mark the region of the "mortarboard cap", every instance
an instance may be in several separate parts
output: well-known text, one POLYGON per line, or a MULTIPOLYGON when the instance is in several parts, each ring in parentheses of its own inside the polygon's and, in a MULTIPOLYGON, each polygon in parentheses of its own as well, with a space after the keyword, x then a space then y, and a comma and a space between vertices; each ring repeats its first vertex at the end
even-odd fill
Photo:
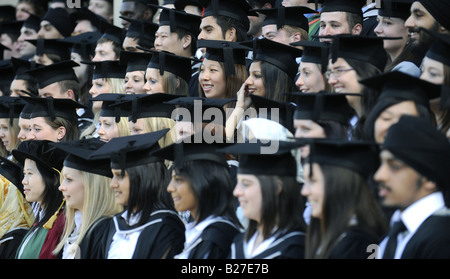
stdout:
POLYGON ((3 21, 11 20, 15 19, 16 15, 16 9, 14 6, 10 5, 1 5, 0 8, 0 22, 3 21))
POLYGON ((362 17, 363 16, 362 9, 366 2, 366 0, 325 0, 322 7, 322 13, 325 12, 345 12, 357 14, 361 16, 362 17))
POLYGON ((69 18, 73 26, 76 26, 78 21, 82 20, 86 20, 90 21, 93 26, 98 30, 100 30, 100 22, 103 21, 107 21, 106 19, 99 15, 93 12, 86 7, 82 7, 80 8, 75 10, 74 12, 70 13, 69 18))
POLYGON ((299 93, 301 92, 286 93, 291 96, 292 96, 294 101, 297 105, 294 114, 294 119, 308 119, 316 122, 321 120, 326 121, 335 121, 349 126, 350 117, 354 114, 354 111, 347 101, 346 94, 336 94, 323 91, 316 93, 299 93))
POLYGON ((121 64, 119 60, 106 60, 102 61, 82 61, 80 62, 84 64, 93 65, 94 67, 93 75, 92 79, 98 79, 103 78, 101 79, 112 78, 117 78, 124 79, 126 72, 126 65, 121 64))
POLYGON ((233 19, 243 24, 246 31, 248 30, 250 25, 249 21, 248 16, 258 16, 255 12, 251 11, 252 7, 246 1, 238 0, 200 0, 201 4, 205 7, 203 15, 203 18, 210 16, 215 16, 213 17, 221 16, 228 17, 233 19))
POLYGON ((113 24, 109 23, 105 21, 100 21, 100 32, 102 33, 102 37, 100 38, 105 38, 112 41, 117 44, 117 45, 122 46, 126 33, 126 29, 118 27, 113 24))
POLYGON ((0 118, 10 119, 10 124, 12 127, 13 123, 13 119, 15 118, 19 118, 20 114, 26 103, 21 99, 19 97, 1 96, 0 97, 0 118))
POLYGON ((253 94, 249 94, 253 105, 257 112, 258 117, 262 117, 277 122, 288 129, 291 133, 295 133, 293 126, 293 118, 295 107, 292 103, 275 101, 271 99, 253 94))
MULTIPOLYGON (((15 75, 14 72, 14 68, 12 64, 11 60, 7 59, 9 60, 0 60, 0 85, 3 86, 10 86, 12 81, 13 81, 15 75)), ((4 46, 1 44, 0 44, 0 46, 4 46)), ((3 52, 0 53, 3 54, 3 52)), ((1 51, 1 47, 0 48, 1 51)))
POLYGON ((147 52, 143 52, 127 51, 122 50, 120 53, 120 65, 126 65, 126 72, 140 71, 144 71, 145 72, 147 68, 147 66, 152 56, 152 54, 147 52))
POLYGON ((215 162, 222 165, 228 169, 228 164, 226 158, 224 154, 218 152, 218 148, 219 149, 224 147, 228 145, 225 143, 218 143, 214 142, 210 143, 205 142, 203 137, 201 137, 201 141, 197 141, 196 134, 190 136, 179 142, 174 143, 170 145, 155 152, 155 156, 174 162, 175 168, 182 168, 184 162, 200 160, 209 161, 215 162))
POLYGON ((153 45, 155 38, 155 34, 159 26, 155 23, 147 21, 128 18, 127 17, 119 16, 121 18, 129 22, 130 22, 130 24, 126 32, 125 36, 127 37, 136 38, 152 42, 152 46, 153 45))
POLYGON ((312 41, 303 40, 296 42, 289 44, 295 46, 303 46, 303 53, 301 58, 301 62, 318 64, 321 65, 321 69, 322 73, 325 73, 327 69, 329 56, 329 44, 322 42, 316 41, 312 41))
POLYGON ((32 118, 39 117, 48 117, 52 119, 52 121, 57 117, 64 118, 76 123, 78 121, 77 108, 87 108, 71 99, 67 98, 40 97, 27 97, 21 96, 22 99, 33 106, 30 117, 32 118))
POLYGON ((163 160, 152 153, 160 149, 158 142, 169 130, 169 129, 162 130, 143 134, 114 138, 100 148, 91 155, 90 159, 110 159, 110 165, 111 169, 120 169, 123 175, 126 168, 128 168, 155 162, 162 162, 163 160))
POLYGON ((170 52, 165 51, 147 50, 149 49, 140 48, 153 53, 153 54, 146 68, 152 68, 159 69, 160 75, 163 75, 165 71, 167 71, 183 79, 188 83, 191 77, 192 68, 191 63, 194 61, 199 61, 199 60, 191 58, 180 56, 170 52))
POLYGON ((172 33, 175 29, 180 28, 185 30, 192 34, 196 39, 199 34, 199 28, 201 21, 202 17, 194 14, 186 13, 184 10, 182 11, 174 9, 169 9, 161 6, 157 6, 162 9, 160 14, 159 21, 159 26, 164 26, 169 25, 172 33))
MULTIPOLYGON (((377 169, 379 164, 378 147, 375 143, 371 142, 323 139, 296 139, 298 144, 308 143, 310 148, 310 153, 308 159, 309 164, 317 163, 327 165, 331 165, 345 168, 356 172, 366 179, 366 180, 374 174, 377 169)), ((312 176, 312 168, 311 171, 308 175, 312 176)))
POLYGON ((67 155, 63 163, 65 167, 73 168, 78 170, 96 174, 108 177, 112 177, 113 176, 111 171, 109 159, 103 159, 93 160, 89 157, 97 150, 106 143, 97 138, 91 138, 89 139, 84 139, 73 141, 60 142, 56 142, 49 144, 67 153, 67 155))
POLYGON ((36 31, 36 33, 39 31, 40 27, 41 18, 33 14, 29 13, 29 17, 24 21, 22 27, 24 27, 32 29, 36 31))
POLYGON ((225 71, 227 75, 235 74, 235 64, 246 65, 246 51, 250 50, 252 49, 248 47, 235 42, 222 41, 214 40, 198 40, 197 43, 197 48, 206 48, 205 55, 204 57, 207 59, 224 63, 225 67, 225 71))
POLYGON ((115 122, 117 123, 119 122, 121 117, 128 117, 128 112, 120 107, 121 106, 112 106, 113 104, 117 104, 129 98, 126 94, 114 93, 102 93, 104 94, 100 94, 94 98, 90 99, 93 101, 102 101, 102 105, 100 113, 100 116, 105 117, 115 117, 115 122))
POLYGON ((67 37, 63 39, 59 40, 61 41, 72 44, 70 51, 76 53, 80 54, 83 57, 89 56, 93 56, 95 53, 95 48, 98 40, 102 35, 103 34, 97 31, 93 31, 95 32, 85 32, 78 35, 67 37))
POLYGON ((25 80, 33 82, 36 82, 36 78, 28 73, 26 72, 35 69, 37 65, 34 61, 30 61, 13 57, 11 57, 11 61, 13 65, 14 69, 15 75, 14 79, 19 80, 25 80))
POLYGON ((200 3, 202 0, 175 0, 174 3, 175 9, 180 10, 184 10, 186 6, 191 5, 195 6, 199 8, 201 9, 199 10, 203 10, 204 6, 200 3))
POLYGON ((69 37, 73 31, 75 26, 71 22, 69 17, 69 13, 63 8, 51 8, 47 10, 47 12, 42 19, 43 22, 44 20, 49 22, 58 30, 61 35, 65 37, 69 37))
POLYGON ((406 20, 410 15, 411 14, 410 9, 412 4, 414 0, 382 0, 380 4, 381 4, 379 9, 378 11, 378 15, 385 17, 398 18, 400 18, 406 21, 406 20))
MULTIPOLYGON (((429 121, 418 117, 403 115, 397 123, 393 124, 388 130, 385 140, 381 146, 382 149, 389 150, 394 156, 414 169, 419 173, 437 184, 440 189, 448 189, 450 184, 450 177, 448 173, 448 168, 450 165, 450 143, 443 133, 439 132, 429 121)), ((445 203, 448 207, 448 202, 445 203)))
POLYGON ((448 54, 449 52, 450 54, 450 37, 449 35, 430 30, 429 29, 421 28, 421 29, 429 34, 433 37, 435 38, 431 46, 427 52, 425 56, 433 60, 439 61, 440 62, 448 66, 450 66, 450 58, 448 54))
POLYGON ((73 67, 79 66, 79 64, 71 60, 64 61, 36 68, 26 72, 31 75, 37 78, 38 88, 41 89, 53 83, 65 80, 70 80, 79 81, 73 69, 73 67))
POLYGON ((441 25, 447 30, 450 30, 450 17, 448 16, 448 12, 450 9, 450 2, 447 0, 418 0, 416 1, 420 2, 436 21, 441 25))
POLYGON ((63 166, 63 162, 66 155, 65 152, 50 145, 51 141, 47 140, 28 140, 20 143, 17 149, 12 149, 12 154, 17 161, 23 166, 26 159, 30 159, 34 161, 39 165, 43 167, 52 173, 58 176, 60 175, 60 172, 63 166))
POLYGON ((362 80, 361 79, 360 83, 381 93, 378 98, 378 101, 388 98, 396 98, 402 100, 411 100, 428 108, 430 100, 440 97, 443 87, 440 85, 432 83, 399 71, 393 71, 362 80))
POLYGON ((19 116, 20 118, 27 119, 31 119, 31 114, 33 110, 33 104, 29 102, 24 102, 26 103, 21 112, 19 116))
POLYGON ((261 13, 267 15, 263 22, 263 26, 268 25, 276 25, 278 30, 285 25, 293 26, 301 28, 308 32, 309 28, 308 19, 304 14, 309 14, 317 12, 307 7, 299 6, 286 7, 282 6, 277 8, 265 9, 254 9, 253 11, 261 13))
POLYGON ((25 40, 36 46, 35 54, 39 56, 41 56, 44 54, 51 54, 59 56, 61 61, 65 61, 70 60, 71 56, 70 55, 70 48, 71 44, 66 42, 59 39, 48 39, 38 38, 34 40, 25 40))
POLYGON ((13 20, 15 21, 11 21, 1 22, 0 25, 0 34, 14 34, 18 36, 20 35, 20 30, 22 27, 24 23, 24 21, 17 21, 13 20))
POLYGON ((298 71, 298 65, 295 58, 302 56, 302 50, 291 46, 280 43, 264 38, 257 40, 242 42, 240 44, 253 48, 253 60, 258 60, 267 62, 282 70, 290 77, 294 80, 296 75, 298 71))
POLYGON ((388 56, 383 46, 383 40, 388 39, 394 39, 396 38, 376 37, 367 37, 358 35, 342 34, 331 36, 332 40, 333 38, 330 50, 331 59, 333 64, 337 59, 337 58, 352 59, 371 64, 383 72, 388 60, 388 56))
POLYGON ((224 107, 228 103, 236 101, 236 99, 226 98, 217 98, 195 97, 186 97, 182 96, 166 102, 166 104, 175 105, 179 108, 185 108, 190 114, 190 119, 181 118, 184 116, 183 114, 179 115, 177 121, 189 121, 193 123, 199 123, 196 117, 198 113, 201 117, 201 122, 206 123, 217 122, 214 113, 210 119, 205 119, 205 117, 208 113, 205 114, 206 111, 211 108, 218 109, 220 110, 222 117, 223 123, 216 123, 219 124, 225 125, 226 117, 226 113, 224 107))
POLYGON ((295 159, 290 150, 296 149, 297 147, 293 142, 281 141, 263 141, 257 140, 256 142, 242 143, 237 143, 221 149, 218 151, 225 153, 239 155, 239 165, 237 173, 240 174, 265 175, 270 175, 294 177, 297 177, 297 164, 295 159))
POLYGON ((175 109, 175 105, 164 103, 169 101, 180 97, 180 95, 169 94, 163 93, 155 93, 151 94, 130 94, 123 98, 121 102, 111 105, 111 109, 119 105, 121 111, 124 111, 125 114, 129 116, 129 120, 134 122, 138 119, 142 118, 155 117, 172 118, 172 113, 175 109))
POLYGON ((4 157, 0 156, 0 174, 13 184, 13 185, 17 187, 20 192, 24 195, 23 184, 22 185, 23 174, 23 170, 22 166, 19 165, 4 157))

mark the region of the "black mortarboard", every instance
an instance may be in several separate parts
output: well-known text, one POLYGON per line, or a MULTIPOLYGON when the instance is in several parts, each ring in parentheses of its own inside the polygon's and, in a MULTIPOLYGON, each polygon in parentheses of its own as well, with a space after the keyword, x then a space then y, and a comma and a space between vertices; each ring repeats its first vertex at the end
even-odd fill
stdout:
POLYGON ((145 72, 147 68, 147 66, 152 56, 152 54, 147 52, 143 52, 127 51, 122 50, 120 53, 120 64, 122 65, 126 65, 126 72, 140 71, 144 71, 145 72))
POLYGON ((322 42, 316 41, 303 40, 289 44, 295 46, 303 46, 303 53, 301 58, 301 62, 318 64, 321 65, 321 69, 322 73, 325 73, 327 69, 329 56, 329 44, 322 42))
POLYGON ((322 13, 325 12, 345 12, 357 14, 361 16, 362 17, 363 16, 362 9, 366 2, 365 0, 325 0, 322 6, 322 13))
POLYGON ((247 47, 236 42, 221 41, 215 40, 198 40, 197 43, 197 48, 206 48, 205 55, 204 57, 207 59, 224 63, 225 71, 227 75, 231 75, 235 73, 235 64, 246 65, 246 51, 251 50, 251 48, 247 47))
POLYGON ((76 26, 77 22, 78 21, 82 20, 86 20, 90 21, 93 26, 98 30, 100 30, 101 29, 100 24, 101 21, 107 21, 106 19, 99 15, 98 15, 90 10, 86 7, 82 7, 79 9, 75 9, 75 11, 71 13, 70 12, 69 18, 73 26, 76 26))
POLYGON ((175 0, 174 3, 175 9, 180 10, 184 10, 186 6, 191 5, 195 6, 199 8, 202 10, 204 6, 200 3, 202 1, 200 0, 175 0))
POLYGON ((200 0, 201 3, 205 8, 203 15, 203 18, 210 16, 215 16, 213 17, 221 16, 228 17, 234 19, 243 24, 247 31, 250 25, 249 21, 248 16, 258 16, 255 12, 251 11, 252 7, 246 1, 238 0, 200 0))
POLYGON ((411 100, 428 108, 430 100, 440 97, 442 88, 441 85, 431 83, 421 79, 399 71, 392 71, 359 81, 360 83, 368 87, 376 90, 380 92, 378 99, 378 101, 388 98, 396 98, 402 100, 411 100))
POLYGON ((308 119, 317 122, 318 120, 331 121, 335 121, 349 126, 349 121, 354 111, 348 102, 345 94, 337 94, 323 91, 316 93, 301 93, 299 92, 287 93, 293 97, 293 101, 297 104, 294 114, 294 119, 308 119))
POLYGON ((159 26, 155 23, 143 20, 132 19, 127 17, 119 16, 121 18, 131 23, 129 25, 125 35, 127 37, 136 38, 152 42, 152 46, 153 45, 155 38, 155 34, 159 26))
POLYGON ((245 42, 240 43, 253 48, 253 60, 258 60, 267 62, 275 66, 283 71, 290 77, 294 80, 296 75, 298 71, 298 65, 295 58, 302 56, 302 50, 294 47, 277 42, 264 38, 245 42))
POLYGON ((285 25, 293 26, 301 28, 308 32, 309 28, 308 19, 304 14, 308 14, 315 13, 315 11, 307 7, 300 6, 296 6, 288 7, 281 6, 276 8, 266 9, 254 9, 253 11, 261 13, 267 15, 263 22, 263 26, 268 25, 276 25, 278 30, 285 25))
POLYGON ((416 1, 420 2, 436 21, 441 25, 447 30, 450 30, 450 17, 448 16, 448 12, 450 9, 450 1, 446 0, 418 0, 416 1))
POLYGON ((100 116, 105 117, 115 117, 115 121, 116 123, 120 122, 120 118, 123 117, 128 117, 128 113, 126 110, 122 110, 120 106, 116 106, 112 107, 111 105, 119 103, 125 100, 128 98, 126 94, 114 93, 102 93, 104 94, 100 94, 94 98, 90 99, 93 101, 102 101, 102 105, 100 113, 100 116))
POLYGON ((53 83, 65 80, 70 80, 79 81, 73 69, 73 67, 79 66, 79 64, 71 60, 64 61, 36 68, 27 72, 37 78, 38 87, 41 89, 53 83))
POLYGON ((36 82, 36 78, 28 73, 26 72, 35 69, 37 65, 34 61, 30 61, 13 57, 11 57, 11 61, 13 65, 14 69, 15 75, 14 79, 21 80, 27 80, 32 82, 36 82))
POLYGON ((293 117, 295 109, 295 105, 291 103, 287 102, 281 102, 277 101, 264 97, 253 94, 249 94, 253 105, 256 110, 259 117, 265 118, 277 122, 286 128, 294 134, 293 121, 293 117))
POLYGON ((220 152, 239 155, 239 165, 237 173, 241 174, 264 175, 270 175, 296 177, 297 175, 297 164, 295 159, 291 152, 292 149, 296 149, 297 147, 293 142, 277 141, 261 141, 259 140, 255 142, 245 143, 237 143, 221 149, 218 151, 220 152))
POLYGON ((64 166, 71 168, 108 177, 112 177, 113 176, 111 171, 109 159, 103 159, 93 160, 89 157, 97 150, 102 147, 106 143, 97 138, 91 138, 89 139, 84 139, 73 141, 60 142, 50 143, 55 147, 62 150, 68 154, 64 161, 64 166))
POLYGON ((0 34, 14 34, 18 36, 20 35, 20 29, 22 28, 24 21, 8 21, 4 22, 1 22, 0 25, 0 34))
POLYGON ((1 6, 0 7, 0 21, 5 21, 15 19, 16 12, 16 8, 14 6, 10 5, 3 5, 1 6))
POLYGON ((70 51, 81 55, 81 57, 93 56, 95 53, 95 48, 98 40, 102 35, 103 34, 97 31, 93 31, 95 32, 85 32, 75 36, 72 36, 61 39, 61 41, 72 44, 70 51))
POLYGON ((125 97, 122 102, 111 105, 111 109, 118 105, 122 111, 129 116, 129 120, 134 122, 138 119, 142 118, 157 117, 172 118, 172 113, 175 109, 175 105, 164 103, 169 101, 180 97, 180 95, 169 94, 163 93, 154 93, 152 94, 130 94, 125 97))
POLYGON ((28 103, 32 104, 33 106, 30 117, 32 118, 39 117, 48 117, 52 119, 52 121, 57 117, 64 118, 76 123, 78 121, 77 108, 86 108, 86 107, 71 99, 67 98, 40 97, 22 97, 21 98, 28 103))
POLYGON ((20 114, 26 103, 21 99, 19 97, 1 96, 0 97, 0 118, 3 118, 10 119, 10 125, 12 126, 14 117, 15 118, 19 118, 20 114))
POLYGON ((58 149, 51 145, 52 141, 46 140, 28 140, 20 143, 17 149, 12 149, 12 154, 17 161, 23 166, 26 159, 30 159, 34 161, 38 164, 59 177, 61 170, 63 166, 63 162, 66 154, 63 150, 58 149))
POLYGON ((106 60, 102 61, 82 61, 80 62, 84 64, 93 65, 94 67, 93 75, 92 79, 98 79, 103 78, 101 79, 112 78, 117 78, 124 79, 126 72, 126 65, 121 64, 119 60, 106 60))
POLYGON ((191 79, 192 69, 191 63, 198 60, 186 57, 180 56, 170 52, 164 51, 160 51, 144 49, 153 53, 147 68, 152 68, 159 69, 160 75, 163 75, 165 71, 167 71, 183 79, 187 82, 191 79))
POLYGON ((448 34, 438 33, 438 32, 423 28, 420 28, 424 31, 428 33, 433 37, 435 38, 435 39, 425 56, 430 58, 431 59, 438 61, 448 66, 450 66, 450 58, 448 54, 450 53, 450 37, 448 34))
POLYGON ((155 162, 162 162, 163 160, 159 157, 154 156, 154 152, 160 149, 158 142, 170 129, 166 129, 158 131, 143 134, 120 137, 111 139, 111 140, 96 151, 91 155, 90 159, 110 159, 110 165, 111 169, 120 169, 123 175, 126 168, 128 168, 155 162))
POLYGON ((63 8, 51 8, 47 10, 47 12, 42 19, 43 22, 45 20, 50 22, 59 32, 59 33, 65 37, 69 37, 73 31, 75 26, 71 22, 69 17, 69 13, 63 8))
POLYGON ((228 164, 225 155, 217 151, 220 149, 228 145, 225 143, 215 143, 217 142, 208 143, 204 141, 204 137, 200 135, 198 140, 195 134, 186 138, 179 142, 174 143, 170 145, 155 152, 155 156, 174 162, 175 168, 182 168, 184 162, 191 161, 199 160, 210 161, 215 162, 222 165, 228 169, 228 164))
POLYGON ((383 46, 383 40, 389 38, 383 37, 367 37, 358 35, 342 34, 331 36, 332 40, 333 39, 330 50, 331 59, 333 64, 338 59, 336 58, 352 59, 371 64, 383 72, 388 60, 388 56, 383 46))
POLYGON ((400 18, 406 21, 406 19, 410 16, 411 12, 410 11, 411 6, 414 0, 382 0, 380 4, 381 4, 379 9, 378 11, 378 15, 385 17, 400 18))
POLYGON ((226 117, 226 113, 224 107, 228 103, 236 101, 236 99, 226 98, 216 98, 194 97, 179 97, 165 103, 168 104, 175 105, 180 108, 185 108, 190 114, 190 119, 185 119, 183 114, 178 115, 179 119, 176 121, 188 121, 198 123, 210 123, 215 121, 216 119, 212 117, 209 119, 204 119, 205 115, 205 111, 211 108, 219 109, 222 115, 223 123, 216 123, 219 124, 225 125, 226 117), (197 113, 202 119, 197 119, 196 117, 197 113))
POLYGON ((33 104, 28 102, 27 101, 21 112, 19 116, 20 118, 27 119, 31 119, 31 114, 33 110, 33 104))
POLYGON ((19 165, 4 157, 0 156, 0 174, 17 187, 18 190, 23 194, 24 194, 22 181, 23 175, 23 170, 22 166, 19 165))
POLYGON ((100 32, 103 34, 102 37, 112 41, 116 43, 117 45, 122 46, 122 44, 126 34, 126 29, 118 27, 113 24, 109 23, 105 21, 101 21, 100 24, 100 32))
POLYGON ((36 46, 35 54, 39 56, 41 56, 44 54, 50 54, 57 55, 59 56, 61 61, 63 61, 70 60, 71 56, 70 55, 70 48, 71 44, 61 40, 57 39, 48 39, 38 38, 34 40, 25 40, 36 46))
POLYGON ((385 140, 381 146, 382 149, 388 150, 398 159, 402 161, 430 180, 436 183, 440 189, 448 189, 450 185, 450 177, 448 172, 450 164, 450 143, 443 133, 439 132, 428 120, 417 117, 403 115, 397 123, 393 124, 388 130, 385 140))
MULTIPOLYGON (((5 86, 10 86, 14 78, 14 68, 11 62, 11 60, 7 59, 9 60, 0 60, 0 85, 5 86)), ((3 45, 0 44, 0 46, 3 46, 3 45)), ((2 50, 1 53, 3 54, 2 50)), ((1 51, 1 47, 0 48, 1 51)))
MULTIPOLYGON (((297 142, 299 145, 303 143, 308 143, 310 148, 310 153, 308 159, 309 164, 317 163, 327 165, 331 165, 345 168, 356 172, 366 179, 366 180, 374 174, 378 167, 379 163, 378 151, 378 147, 374 142, 351 141, 342 140, 320 139, 298 139, 297 142)), ((305 175, 312 176, 312 167, 310 173, 305 175)))
POLYGON ((40 27, 41 18, 35 15, 30 13, 28 18, 23 22, 23 26, 21 27, 24 27, 32 29, 36 31, 36 33, 39 31, 40 27))
POLYGON ((188 13, 174 9, 170 9, 163 7, 157 6, 162 9, 160 14, 159 21, 159 26, 164 26, 169 25, 171 31, 180 28, 185 30, 189 32, 197 38, 199 33, 199 29, 202 17, 200 16, 188 13))

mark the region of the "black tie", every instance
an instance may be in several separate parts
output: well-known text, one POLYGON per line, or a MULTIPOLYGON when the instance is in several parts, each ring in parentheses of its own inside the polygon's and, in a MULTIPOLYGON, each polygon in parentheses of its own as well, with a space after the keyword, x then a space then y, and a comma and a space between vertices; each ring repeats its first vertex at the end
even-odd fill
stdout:
POLYGON ((397 246, 397 238, 398 234, 406 230, 406 228, 402 221, 398 221, 394 223, 394 224, 391 231, 389 233, 389 238, 383 255, 383 259, 393 259, 395 255, 395 253, 397 246))

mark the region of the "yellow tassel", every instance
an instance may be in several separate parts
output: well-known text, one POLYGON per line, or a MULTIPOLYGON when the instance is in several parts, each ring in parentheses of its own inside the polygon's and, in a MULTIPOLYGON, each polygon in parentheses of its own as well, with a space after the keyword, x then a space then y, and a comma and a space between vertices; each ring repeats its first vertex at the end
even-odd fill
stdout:
POLYGON ((65 199, 63 199, 63 201, 59 208, 42 227, 48 230, 52 229, 53 225, 53 224, 58 217, 58 215, 63 205, 64 205, 65 199))

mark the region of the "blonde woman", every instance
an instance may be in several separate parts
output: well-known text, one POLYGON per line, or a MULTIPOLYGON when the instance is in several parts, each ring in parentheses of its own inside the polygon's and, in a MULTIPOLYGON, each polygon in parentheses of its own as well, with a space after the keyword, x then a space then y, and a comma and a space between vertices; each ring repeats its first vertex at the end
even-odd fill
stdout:
POLYGON ((55 144, 54 146, 65 151, 69 154, 64 161, 64 166, 61 173, 61 184, 58 189, 63 193, 66 200, 66 209, 65 211, 66 221, 63 233, 60 241, 53 252, 56 255, 62 251, 62 259, 69 259, 90 258, 93 253, 95 253, 96 246, 99 242, 94 238, 92 232, 98 230, 102 230, 109 222, 112 216, 122 211, 124 209, 115 202, 114 191, 109 187, 112 175, 108 160, 89 160, 88 158, 91 153, 103 145, 104 143, 98 139, 93 138, 91 139, 81 140, 55 144))

